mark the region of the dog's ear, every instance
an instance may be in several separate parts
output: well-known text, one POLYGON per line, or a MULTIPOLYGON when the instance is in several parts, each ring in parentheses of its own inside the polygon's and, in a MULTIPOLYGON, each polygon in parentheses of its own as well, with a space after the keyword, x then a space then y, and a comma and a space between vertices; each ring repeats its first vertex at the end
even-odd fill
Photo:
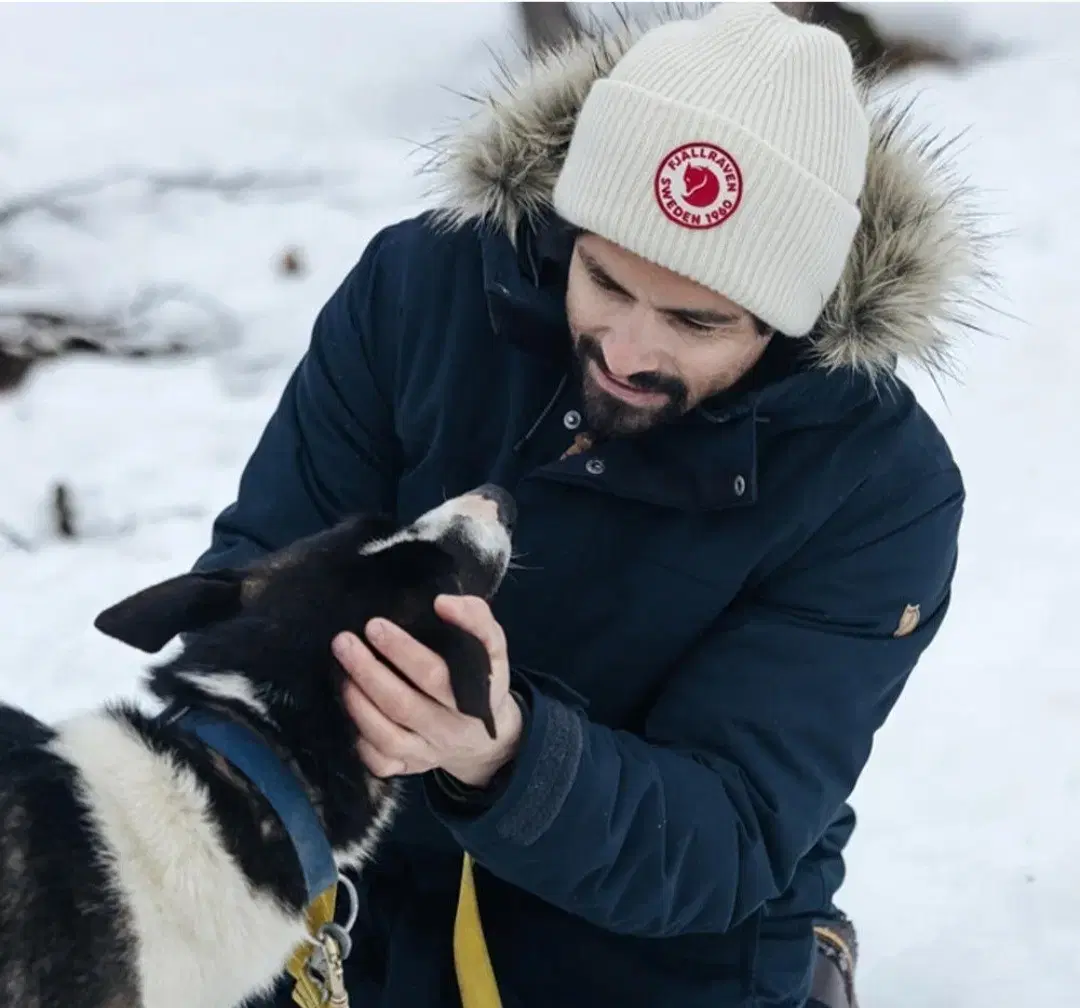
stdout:
POLYGON ((215 572, 183 574, 142 590, 100 613, 93 623, 100 632, 148 653, 158 652, 174 637, 180 634, 199 630, 237 614, 242 606, 243 577, 238 571, 227 570, 215 572))
POLYGON ((482 721, 491 737, 495 738, 496 734, 490 697, 491 666, 487 649, 477 637, 458 626, 441 620, 436 620, 436 625, 426 628, 421 642, 443 658, 448 668, 451 684, 458 710, 482 721))

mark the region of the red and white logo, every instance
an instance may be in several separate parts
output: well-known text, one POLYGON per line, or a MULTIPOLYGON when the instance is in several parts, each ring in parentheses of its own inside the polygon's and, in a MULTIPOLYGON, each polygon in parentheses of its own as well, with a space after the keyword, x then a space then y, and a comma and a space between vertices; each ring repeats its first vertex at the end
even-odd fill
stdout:
POLYGON ((691 229, 708 229, 720 225, 732 215, 740 204, 743 188, 742 175, 736 160, 723 149, 709 142, 683 144, 664 156, 656 173, 654 183, 655 197, 663 213, 676 224, 691 229))

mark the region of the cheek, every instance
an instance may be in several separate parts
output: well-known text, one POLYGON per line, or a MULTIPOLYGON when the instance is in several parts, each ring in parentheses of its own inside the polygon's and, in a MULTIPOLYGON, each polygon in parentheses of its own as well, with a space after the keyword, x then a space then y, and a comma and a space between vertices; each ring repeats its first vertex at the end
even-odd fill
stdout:
POLYGON ((706 345, 685 348, 678 358, 678 365, 681 377, 691 392, 692 398, 701 399, 733 383, 753 364, 757 357, 754 348, 736 347, 729 344, 706 345))
POLYGON ((572 333, 590 332, 594 333, 611 327, 618 314, 618 306, 593 284, 581 276, 581 272, 572 268, 568 280, 565 305, 568 322, 572 333))

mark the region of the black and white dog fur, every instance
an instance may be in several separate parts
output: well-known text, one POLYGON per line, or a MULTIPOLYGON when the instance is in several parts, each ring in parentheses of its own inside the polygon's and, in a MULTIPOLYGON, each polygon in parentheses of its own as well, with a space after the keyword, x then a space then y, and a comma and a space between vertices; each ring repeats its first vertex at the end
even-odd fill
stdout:
POLYGON ((22 711, 0 705, 0 1004, 8 1008, 230 1008, 272 986, 305 933, 305 881, 291 840, 267 801, 235 767, 169 718, 170 710, 210 710, 252 727, 297 776, 317 814, 339 867, 358 867, 371 858, 396 806, 397 784, 371 776, 356 754, 356 730, 342 703, 343 671, 329 649, 333 636, 346 629, 359 633, 374 615, 394 620, 446 659, 459 708, 491 725, 488 655, 477 639, 436 617, 432 604, 437 593, 494 594, 509 564, 512 500, 496 487, 484 487, 445 503, 404 529, 380 518, 355 517, 241 570, 186 574, 149 588, 103 612, 95 623, 103 632, 151 653, 184 634, 182 652, 148 674, 147 688, 164 710, 152 714, 123 702, 48 727, 22 711))

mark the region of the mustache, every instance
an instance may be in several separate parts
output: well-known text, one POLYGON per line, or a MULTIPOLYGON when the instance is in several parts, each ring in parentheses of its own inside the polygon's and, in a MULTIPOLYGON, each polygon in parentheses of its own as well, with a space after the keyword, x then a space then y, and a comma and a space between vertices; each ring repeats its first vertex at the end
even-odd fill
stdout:
POLYGON ((635 373, 627 378, 616 378, 607 367, 600 343, 591 333, 579 333, 575 349, 583 372, 586 363, 592 361, 602 373, 614 380, 643 392, 667 395, 673 404, 681 404, 687 401, 689 393, 684 383, 676 377, 656 371, 635 373))

